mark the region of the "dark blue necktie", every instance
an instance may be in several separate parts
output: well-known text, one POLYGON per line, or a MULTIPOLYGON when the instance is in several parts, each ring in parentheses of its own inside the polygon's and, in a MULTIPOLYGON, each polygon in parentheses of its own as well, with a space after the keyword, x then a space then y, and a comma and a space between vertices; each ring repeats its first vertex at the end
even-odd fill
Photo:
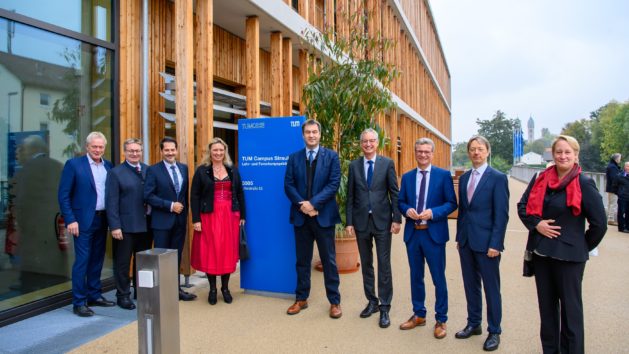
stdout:
POLYGON ((173 165, 171 165, 171 168, 173 176, 173 180, 175 188, 177 195, 180 193, 180 185, 178 175, 176 169, 177 168, 173 165))
POLYGON ((424 209, 424 203, 426 188, 426 175, 427 171, 419 171, 422 175, 422 179, 420 183, 420 189, 418 198, 417 203, 417 210, 416 208, 417 213, 421 213, 424 209))
POLYGON ((314 150, 309 150, 308 153, 308 157, 309 165, 312 166, 312 164, 314 157, 314 150))
POLYGON ((369 164, 367 174, 367 184, 370 189, 371 185, 371 184, 373 176, 373 166, 374 162, 370 160, 369 159, 368 164, 369 164))

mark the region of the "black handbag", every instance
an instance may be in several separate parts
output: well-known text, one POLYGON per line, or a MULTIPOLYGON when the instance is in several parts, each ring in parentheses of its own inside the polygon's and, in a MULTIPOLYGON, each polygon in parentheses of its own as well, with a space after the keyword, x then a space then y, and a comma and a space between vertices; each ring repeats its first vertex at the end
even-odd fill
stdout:
POLYGON ((528 250, 525 250, 524 254, 523 265, 523 276, 526 277, 531 277, 535 275, 535 270, 533 262, 533 252, 528 250))
POLYGON ((240 235, 239 238, 239 257, 241 261, 246 260, 250 258, 249 250, 248 248, 246 234, 244 225, 240 225, 239 230, 240 235))

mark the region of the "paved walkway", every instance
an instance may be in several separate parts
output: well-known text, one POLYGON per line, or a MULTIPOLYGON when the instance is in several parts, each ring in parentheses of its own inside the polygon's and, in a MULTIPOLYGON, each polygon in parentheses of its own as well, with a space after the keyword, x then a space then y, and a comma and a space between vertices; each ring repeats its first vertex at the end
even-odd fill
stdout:
MULTIPOLYGON (((447 276, 449 291, 449 335, 443 340, 436 340, 431 333, 434 322, 434 288, 427 274, 427 291, 428 325, 409 331, 402 331, 396 328, 412 314, 409 287, 409 273, 404 244, 401 234, 394 236, 392 251, 394 294, 391 312, 392 326, 387 329, 379 329, 377 315, 362 320, 358 315, 366 303, 362 290, 361 273, 341 275, 341 286, 343 317, 338 320, 331 320, 327 314, 329 306, 325 298, 322 274, 313 271, 310 307, 294 317, 284 313, 292 300, 246 294, 235 286, 239 281, 238 273, 232 277, 233 304, 225 304, 219 296, 219 303, 213 307, 207 304, 208 287, 204 279, 198 278, 198 285, 191 290, 200 296, 196 302, 180 302, 181 353, 320 353, 481 353, 486 333, 466 340, 454 339, 454 333, 466 324, 466 308, 459 261, 455 242, 449 242, 447 246, 447 276)), ((592 353, 629 353, 625 337, 629 327, 629 266, 629 235, 620 233, 612 226, 599 249, 600 255, 589 260, 584 277, 584 294, 586 329, 586 351, 592 353)), ((503 330, 502 341, 499 351, 505 353, 540 353, 541 349, 538 333, 539 325, 534 279, 521 277, 522 256, 527 233, 516 215, 516 204, 525 187, 523 183, 510 179, 511 200, 506 249, 502 259, 503 330)), ((113 331, 104 331, 103 336, 75 349, 74 353, 137 353, 137 321, 113 331)), ((7 349, 5 339, 0 333, 0 353, 7 349)), ((30 331, 15 335, 37 338, 37 333, 30 331)), ((65 320, 73 322, 82 320, 68 313, 65 320)), ((455 222, 450 220, 451 241, 454 237, 455 222)), ((71 336, 84 336, 83 331, 79 329, 71 332, 71 336)), ((50 347, 43 352, 58 352, 60 348, 50 347)))

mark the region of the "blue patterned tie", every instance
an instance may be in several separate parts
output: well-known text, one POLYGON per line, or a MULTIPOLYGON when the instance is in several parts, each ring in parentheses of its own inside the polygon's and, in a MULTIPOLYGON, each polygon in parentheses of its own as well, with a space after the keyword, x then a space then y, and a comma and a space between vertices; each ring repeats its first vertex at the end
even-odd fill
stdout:
POLYGON ((314 150, 309 150, 308 153, 308 157, 309 165, 312 166, 312 164, 314 157, 314 150))
POLYGON ((176 169, 177 168, 173 165, 171 165, 171 168, 173 176, 173 180, 175 188, 175 189, 177 196, 180 192, 181 187, 176 169))
POLYGON ((417 213, 421 213, 424 209, 424 203, 426 188, 426 175, 427 171, 419 171, 422 175, 422 179, 420 183, 420 189, 418 198, 417 203, 417 210, 416 208, 417 213))
POLYGON ((371 185, 371 184, 373 176, 373 166, 374 162, 370 160, 369 159, 368 164, 369 164, 367 174, 367 184, 370 189, 371 185))

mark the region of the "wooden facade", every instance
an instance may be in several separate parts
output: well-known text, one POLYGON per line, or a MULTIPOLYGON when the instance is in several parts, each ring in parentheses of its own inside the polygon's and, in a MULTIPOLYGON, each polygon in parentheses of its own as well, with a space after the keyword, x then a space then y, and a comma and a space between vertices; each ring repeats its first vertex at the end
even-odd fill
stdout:
MULTIPOLYGON (((175 131, 180 144, 180 159, 194 170, 215 130, 212 90, 217 85, 228 88, 233 92, 246 96, 246 116, 262 117, 261 104, 269 103, 271 116, 289 116, 295 109, 304 112, 300 91, 307 79, 308 55, 300 49, 299 33, 282 33, 276 28, 286 28, 282 22, 260 24, 273 16, 251 13, 238 19, 242 29, 238 35, 222 27, 215 7, 219 1, 205 0, 193 0, 149 0, 148 68, 142 68, 142 0, 119 1, 119 64, 120 140, 142 136, 141 111, 142 97, 140 83, 145 71, 148 77, 149 136, 150 164, 160 160, 158 141, 166 134, 175 131), (161 72, 174 71, 177 80, 175 124, 168 124, 159 114, 166 111, 166 102, 160 94, 167 88, 161 72), (196 83, 196 130, 194 124, 193 79, 196 83), (261 48, 262 42, 271 44, 261 48)), ((275 6, 281 6, 292 16, 300 16, 318 30, 335 29, 340 36, 348 35, 350 26, 362 25, 343 20, 349 13, 366 12, 369 18, 364 30, 371 36, 382 36, 393 41, 396 45, 380 52, 367 54, 397 66, 401 74, 391 85, 390 90, 413 111, 398 109, 376 117, 391 142, 381 153, 393 158, 399 175, 415 167, 414 142, 421 137, 430 137, 435 143, 434 165, 450 168, 451 148, 450 75, 427 0, 298 0, 296 9, 292 9, 293 0, 267 0, 275 6)), ((233 0, 231 6, 247 5, 248 0, 233 0)), ((234 119, 243 117, 236 114, 234 119)))

